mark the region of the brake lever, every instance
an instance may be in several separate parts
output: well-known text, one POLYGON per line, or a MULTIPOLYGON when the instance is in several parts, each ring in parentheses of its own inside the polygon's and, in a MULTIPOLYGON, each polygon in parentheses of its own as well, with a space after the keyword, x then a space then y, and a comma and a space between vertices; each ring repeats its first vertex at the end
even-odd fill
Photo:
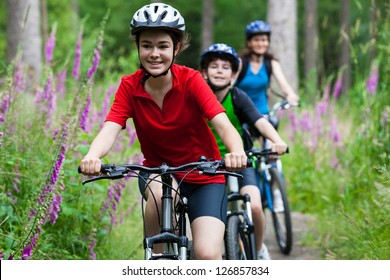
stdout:
POLYGON ((220 166, 221 165, 214 163, 216 162, 209 162, 205 161, 207 162, 202 162, 197 168, 199 171, 205 174, 211 174, 209 175, 217 174, 218 171, 217 170, 220 166))
POLYGON ((244 177, 240 174, 233 172, 222 170, 218 170, 219 167, 222 167, 218 164, 212 163, 205 163, 198 167, 198 168, 202 174, 209 175, 227 175, 236 177, 241 178, 243 178, 244 177))
MULTIPOLYGON (((97 176, 83 181, 82 184, 83 185, 84 185, 91 182, 104 179, 113 179, 113 177, 109 175, 105 176, 97 176)), ((120 178, 119 176, 118 178, 120 178)))
POLYGON ((227 175, 243 179, 243 175, 242 174, 234 173, 236 172, 222 171, 216 171, 215 175, 216 174, 227 175))
POLYGON ((83 185, 91 182, 99 180, 108 179, 112 180, 119 179, 126 177, 128 173, 128 171, 127 169, 123 167, 119 167, 114 165, 102 165, 102 170, 103 174, 107 174, 102 176, 97 176, 86 180, 82 182, 83 185))

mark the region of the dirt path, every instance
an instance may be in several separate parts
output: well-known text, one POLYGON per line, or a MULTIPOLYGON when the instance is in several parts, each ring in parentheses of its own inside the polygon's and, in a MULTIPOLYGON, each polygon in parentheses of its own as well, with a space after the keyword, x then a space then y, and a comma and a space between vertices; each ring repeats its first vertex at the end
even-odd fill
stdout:
POLYGON ((272 217, 269 215, 269 211, 267 211, 267 226, 265 238, 265 244, 266 244, 272 259, 277 260, 317 260, 321 259, 319 251, 314 248, 304 247, 301 242, 302 239, 307 232, 310 228, 309 225, 310 217, 301 213, 295 212, 292 213, 293 239, 293 244, 292 249, 289 255, 285 255, 281 253, 276 242, 272 221, 272 217))

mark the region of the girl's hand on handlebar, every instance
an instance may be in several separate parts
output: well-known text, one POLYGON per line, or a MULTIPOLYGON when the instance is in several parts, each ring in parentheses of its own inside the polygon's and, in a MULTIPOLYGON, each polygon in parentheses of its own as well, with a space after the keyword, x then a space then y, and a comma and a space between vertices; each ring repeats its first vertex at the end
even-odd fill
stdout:
POLYGON ((275 143, 271 143, 271 148, 273 152, 277 152, 278 155, 282 155, 286 153, 288 148, 287 144, 283 142, 277 142, 275 143))
POLYGON ((231 171, 239 171, 245 169, 247 166, 247 157, 244 151, 240 152, 237 152, 229 153, 224 156, 225 166, 226 170, 231 171))
POLYGON ((287 96, 286 99, 287 100, 289 104, 293 105, 297 106, 295 105, 299 104, 299 96, 295 94, 291 94, 287 96))
POLYGON ((80 163, 80 169, 82 174, 91 176, 95 176, 100 174, 102 162, 101 161, 99 158, 93 158, 85 157, 80 163))

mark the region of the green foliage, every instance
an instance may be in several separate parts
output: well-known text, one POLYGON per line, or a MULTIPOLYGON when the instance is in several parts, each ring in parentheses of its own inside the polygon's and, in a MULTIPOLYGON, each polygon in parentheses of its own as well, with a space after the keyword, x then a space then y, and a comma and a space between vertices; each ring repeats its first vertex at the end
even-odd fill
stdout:
MULTIPOLYGON (((92 62, 83 45, 81 80, 76 80, 71 75, 73 62, 54 56, 59 63, 51 67, 45 64, 45 74, 42 80, 41 88, 25 88, 23 84, 24 70, 21 76, 19 70, 23 70, 18 60, 9 65, 0 94, 1 105, 0 140, 0 168, 1 172, 0 193, 0 233, 4 238, 0 238, 1 258, 62 259, 108 259, 112 258, 125 259, 131 253, 133 257, 141 258, 138 251, 130 250, 123 252, 119 242, 110 242, 111 237, 122 224, 131 224, 131 230, 126 229, 126 235, 133 235, 137 237, 134 242, 127 242, 134 248, 138 248, 142 231, 142 224, 126 221, 131 215, 140 216, 139 195, 135 179, 119 186, 105 182, 84 186, 80 185, 82 178, 77 172, 77 166, 104 120, 105 115, 98 116, 104 104, 108 107, 112 100, 112 91, 116 89, 120 75, 116 74, 108 75, 97 84, 93 83, 97 75, 89 79, 85 78, 92 62), (93 97, 87 126, 95 133, 87 133, 80 128, 79 123, 82 119, 89 94, 93 97), (56 72, 67 70, 66 88, 65 92, 58 88, 60 81, 56 72), (60 67, 56 70, 58 64, 68 65, 68 68, 60 67), (116 196, 109 199, 110 189, 116 196), (62 196, 58 204, 58 195, 62 196)), ((139 147, 136 143, 129 146, 115 158, 116 162, 126 162, 131 159, 137 160, 139 147)), ((131 60, 120 59, 122 66, 133 70, 137 68, 134 56, 131 60)), ((98 48, 102 39, 88 38, 82 42, 95 42, 92 48, 98 48)), ((126 134, 120 137, 121 142, 129 143, 131 136, 126 134)), ((105 25, 103 20, 97 33, 102 37, 105 25)), ((122 150, 121 144, 113 149, 122 150)))
MULTIPOLYGON (((318 235, 310 237, 313 245, 322 248, 324 257, 330 259, 389 259, 390 238, 389 221, 390 179, 389 175, 390 157, 390 127, 389 123, 390 101, 388 93, 390 68, 386 62, 390 54, 390 48, 384 43, 389 35, 384 31, 388 26, 390 12, 380 19, 383 24, 379 27, 378 40, 378 53, 370 68, 357 64, 354 73, 356 82, 350 92, 340 100, 330 100, 331 104, 326 113, 319 118, 315 112, 313 119, 321 124, 318 136, 318 145, 312 146, 306 144, 311 136, 304 131, 294 134, 292 153, 284 158, 286 176, 290 185, 289 194, 293 209, 316 215, 315 225, 318 235), (326 124, 330 124, 333 117, 337 119, 337 129, 341 136, 341 144, 328 136, 326 124), (369 89, 369 84, 378 86, 369 89), (334 111, 330 110, 333 103, 334 111), (379 77, 378 82, 374 80, 379 77)), ((369 54, 360 46, 355 46, 355 57, 364 57, 369 54)), ((311 109, 305 108, 298 118, 302 124, 304 114, 311 109)), ((325 97, 316 104, 323 106, 325 97)))
MULTIPOLYGON (((4 67, 6 63, 6 50, 7 36, 7 32, 0 32, 0 68, 1 69, 4 67)), ((4 30, 5 31, 7 26, 6 19, 7 19, 6 14, 6 1, 0 1, 0 19, 3 19, 1 20, 0 21, 0 30, 4 30)), ((1 70, 0 71, 1 74, 1 70)))

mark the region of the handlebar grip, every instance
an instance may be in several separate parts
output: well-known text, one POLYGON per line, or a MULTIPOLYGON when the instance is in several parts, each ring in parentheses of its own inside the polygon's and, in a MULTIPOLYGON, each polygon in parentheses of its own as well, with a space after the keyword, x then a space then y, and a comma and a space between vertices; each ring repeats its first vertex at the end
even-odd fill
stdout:
MULTIPOLYGON (((101 172, 103 172, 110 168, 112 165, 108 164, 101 164, 101 172)), ((82 174, 80 164, 78 167, 78 173, 81 174, 82 174)))
MULTIPOLYGON (((253 167, 253 160, 249 158, 248 157, 246 167, 253 167)), ((220 167, 223 168, 225 168, 225 163, 224 159, 221 159, 220 163, 220 167)))

